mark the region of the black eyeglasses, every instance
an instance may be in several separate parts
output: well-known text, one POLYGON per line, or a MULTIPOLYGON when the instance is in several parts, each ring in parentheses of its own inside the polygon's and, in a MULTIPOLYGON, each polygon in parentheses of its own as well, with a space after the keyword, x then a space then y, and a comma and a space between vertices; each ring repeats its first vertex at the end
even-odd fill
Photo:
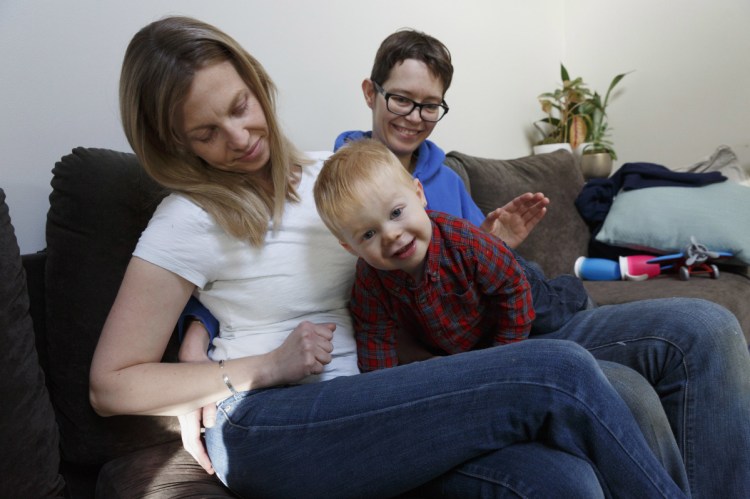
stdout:
POLYGON ((374 88, 385 98, 387 110, 392 113, 401 116, 406 116, 412 113, 415 108, 419 108, 419 114, 422 120, 429 122, 437 122, 442 119, 449 110, 447 103, 443 100, 440 104, 430 103, 419 103, 411 99, 401 95, 386 92, 379 84, 373 81, 374 88))

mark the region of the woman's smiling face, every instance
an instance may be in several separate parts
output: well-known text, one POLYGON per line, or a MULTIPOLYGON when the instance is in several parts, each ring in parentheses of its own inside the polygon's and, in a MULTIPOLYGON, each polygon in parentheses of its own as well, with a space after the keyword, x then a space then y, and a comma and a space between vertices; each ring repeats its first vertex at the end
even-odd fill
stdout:
POLYGON ((258 173, 269 163, 270 151, 268 140, 269 131, 264 112, 254 93, 248 87, 230 62, 226 61, 202 68, 195 73, 186 99, 182 109, 182 131, 190 150, 211 166, 221 170, 242 173, 258 173))
MULTIPOLYGON (((437 123, 421 120, 419 109, 414 109, 409 115, 401 116, 391 113, 387 108, 384 96, 378 93, 371 81, 367 80, 362 84, 366 100, 373 113, 372 137, 383 143, 396 155, 403 165, 409 169, 409 162, 413 153, 432 132, 437 123)), ((440 104, 443 100, 444 89, 440 79, 433 75, 425 63, 414 59, 407 59, 392 68, 386 82, 378 82, 387 93, 398 94, 420 103, 440 104)))

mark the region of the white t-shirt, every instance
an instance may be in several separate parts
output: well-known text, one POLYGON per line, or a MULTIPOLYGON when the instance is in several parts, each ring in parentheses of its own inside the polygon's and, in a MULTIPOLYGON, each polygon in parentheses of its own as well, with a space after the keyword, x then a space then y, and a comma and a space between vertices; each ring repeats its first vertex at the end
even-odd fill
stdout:
POLYGON ((330 153, 309 153, 317 162, 303 168, 301 181, 297 191, 302 201, 286 205, 281 225, 275 233, 269 228, 265 244, 258 249, 225 233, 210 215, 184 195, 172 193, 161 202, 138 242, 134 255, 183 277, 197 286, 195 294, 220 322, 220 335, 214 340, 211 356, 215 361, 265 353, 279 346, 293 329, 302 321, 335 323, 333 359, 322 375, 311 377, 306 382, 359 373, 356 363, 356 348, 350 316, 347 307, 354 275, 355 258, 343 249, 319 218, 313 198, 313 186, 324 160, 330 153))

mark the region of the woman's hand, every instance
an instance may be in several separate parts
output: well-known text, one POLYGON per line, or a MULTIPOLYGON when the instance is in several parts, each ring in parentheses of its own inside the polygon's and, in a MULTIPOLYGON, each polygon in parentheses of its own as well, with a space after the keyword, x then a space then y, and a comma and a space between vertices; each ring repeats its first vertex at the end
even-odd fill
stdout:
MULTIPOLYGON (((210 428, 215 424, 216 414, 216 404, 210 404, 178 417, 181 430, 181 437, 184 449, 210 474, 214 474, 214 470, 201 435, 201 427, 210 428)), ((209 362, 207 352, 209 341, 209 336, 202 322, 194 320, 187 326, 177 358, 182 362, 209 362)))
MULTIPOLYGON (((274 372, 267 381, 268 386, 280 385, 297 382, 309 375, 323 373, 324 366, 331 362, 331 353, 333 349, 332 339, 336 325, 331 323, 317 324, 302 322, 292 331, 281 346, 268 354, 271 360, 268 364, 273 367, 274 372)), ((215 424, 216 412, 216 404, 210 404, 179 417, 183 447, 209 474, 213 474, 214 470, 201 435, 201 427, 210 428, 215 424)), ((194 320, 187 328, 178 356, 181 362, 208 362, 207 350, 208 344, 208 335, 202 323, 194 320)))
MULTIPOLYGON (((301 323, 291 332, 282 345, 268 354, 270 362, 266 365, 273 366, 273 372, 265 384, 271 386, 298 382, 309 375, 322 373, 325 366, 331 362, 333 347, 332 340, 336 325, 332 323, 315 324, 307 321, 301 323)), ((177 417, 180 424, 183 447, 209 474, 213 474, 214 470, 201 435, 201 427, 210 428, 215 424, 216 412, 216 404, 210 404, 186 414, 177 417)), ((181 362, 207 362, 208 333, 200 321, 193 321, 187 328, 178 356, 181 362)))
POLYGON ((216 406, 214 405, 197 409, 185 415, 178 416, 178 420, 181 428, 181 435, 183 446, 188 453, 206 470, 208 474, 214 474, 214 470, 201 435, 201 426, 210 427, 215 423, 216 406))
POLYGON ((323 323, 317 324, 305 321, 297 326, 288 336, 282 345, 268 354, 272 359, 271 365, 275 366, 275 372, 271 375, 272 381, 268 384, 277 385, 295 383, 310 375, 322 373, 325 366, 331 362, 333 347, 332 340, 336 325, 332 323, 323 323))
POLYGON ((480 228, 503 240, 509 247, 515 249, 525 240, 528 235, 544 216, 550 201, 542 192, 532 193, 528 192, 517 197, 505 205, 489 213, 480 228))

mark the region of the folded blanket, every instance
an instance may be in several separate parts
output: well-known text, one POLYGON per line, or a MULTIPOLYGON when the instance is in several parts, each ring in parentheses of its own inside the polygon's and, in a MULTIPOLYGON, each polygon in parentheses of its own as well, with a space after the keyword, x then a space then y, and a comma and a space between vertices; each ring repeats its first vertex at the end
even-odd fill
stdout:
POLYGON ((705 173, 698 173, 676 172, 658 164, 642 163, 626 163, 609 178, 599 179, 591 179, 586 183, 576 199, 575 204, 582 217, 593 231, 598 228, 605 219, 614 198, 620 190, 632 190, 653 187, 698 187, 727 180, 723 174, 717 171, 705 173))

